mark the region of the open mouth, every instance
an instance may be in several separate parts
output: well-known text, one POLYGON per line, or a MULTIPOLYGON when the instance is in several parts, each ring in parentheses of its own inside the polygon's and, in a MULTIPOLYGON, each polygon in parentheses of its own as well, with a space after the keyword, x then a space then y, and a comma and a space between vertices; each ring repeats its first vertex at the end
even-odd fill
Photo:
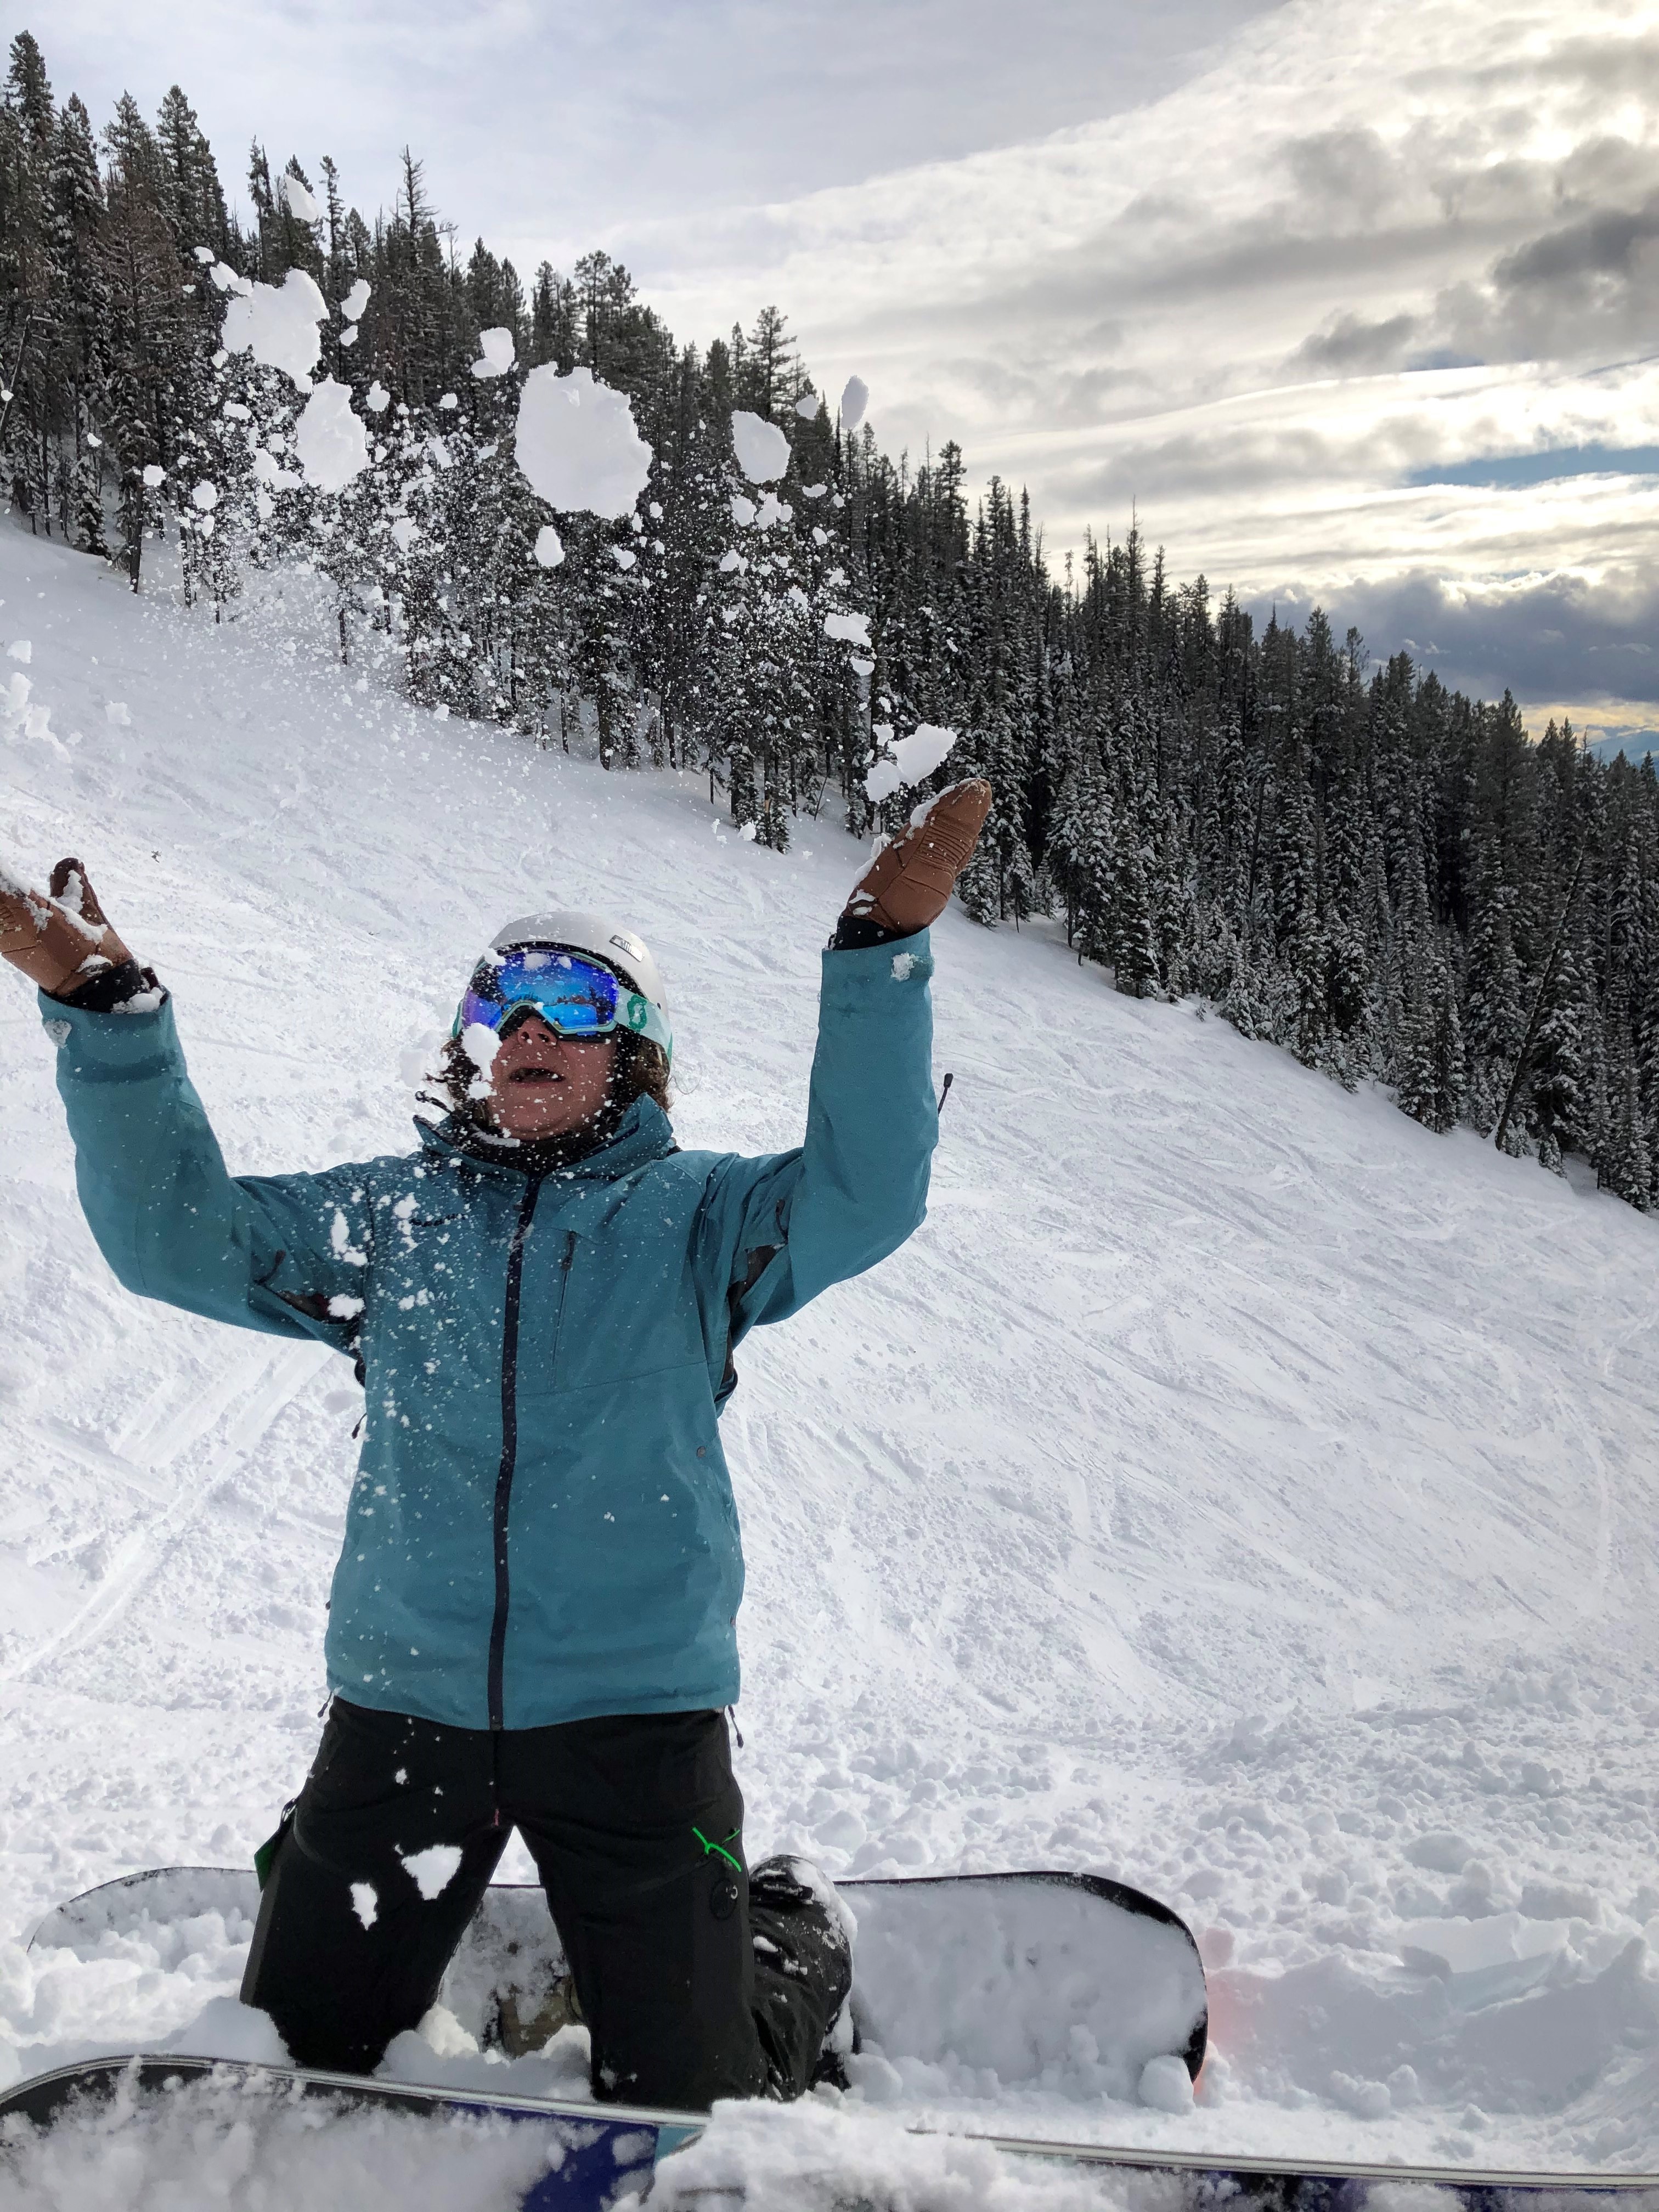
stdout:
POLYGON ((514 1086, 531 1085, 550 1085, 564 1079, 556 1070, 526 1066, 512 1072, 509 1080, 514 1086))

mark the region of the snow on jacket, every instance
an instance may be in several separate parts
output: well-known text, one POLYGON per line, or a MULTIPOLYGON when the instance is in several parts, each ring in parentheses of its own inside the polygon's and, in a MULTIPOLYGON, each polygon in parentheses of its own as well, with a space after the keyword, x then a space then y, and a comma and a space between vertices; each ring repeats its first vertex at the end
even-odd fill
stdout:
POLYGON ((932 1082, 928 945, 923 932, 902 947, 827 951, 804 1146, 763 1158, 677 1151, 667 1118, 648 1097, 634 1102, 611 1143, 570 1167, 540 1174, 480 1158, 425 1129, 417 1152, 310 1174, 231 1178, 185 1066, 169 1000, 152 1013, 90 1013, 44 997, 88 1223, 112 1268, 130 1290, 228 1323, 361 1350, 368 1394, 362 1447, 333 1585, 326 1647, 331 1686, 354 1702, 471 1728, 537 1726, 604 1714, 723 1707, 739 1690, 735 1628, 744 1577, 738 1520, 717 1426, 737 1340, 890 1254, 922 1220, 937 1121, 932 1082))

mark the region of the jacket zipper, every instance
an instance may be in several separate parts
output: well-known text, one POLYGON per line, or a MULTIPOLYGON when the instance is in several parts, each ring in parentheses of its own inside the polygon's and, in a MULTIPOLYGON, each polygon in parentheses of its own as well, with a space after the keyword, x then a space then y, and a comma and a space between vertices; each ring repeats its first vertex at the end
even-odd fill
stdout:
POLYGON ((496 1731, 504 1729, 503 1665, 510 1594, 507 1543, 510 1502, 517 1453, 516 1372, 524 1249, 539 1194, 541 1179, 536 1176, 527 1182, 507 1255, 501 1363, 501 1406, 502 1445, 495 1494, 493 1523, 495 1599, 488 1662, 487 1698, 489 1729, 496 1731))

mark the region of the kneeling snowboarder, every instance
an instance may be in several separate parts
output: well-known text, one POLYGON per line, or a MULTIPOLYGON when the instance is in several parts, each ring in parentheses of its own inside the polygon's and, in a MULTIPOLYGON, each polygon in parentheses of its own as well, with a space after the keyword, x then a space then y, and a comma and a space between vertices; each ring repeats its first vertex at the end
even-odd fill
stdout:
POLYGON ((717 1427, 741 1336, 890 1254, 921 1220, 935 1133, 927 938, 984 823, 991 792, 977 781, 951 788, 866 872, 824 954, 819 1030, 804 1145, 766 1158, 680 1152, 666 1115, 672 1036, 665 997, 650 952, 628 928, 587 913, 534 915, 502 929, 470 979, 443 1062, 443 1118, 421 1124, 418 1151, 311 1174, 232 1179, 186 1073, 167 994, 109 926, 76 861, 60 862, 46 897, 0 878, 0 952, 40 986, 89 1226, 129 1289, 240 1327, 325 1341, 356 1358, 367 1393, 362 1453, 333 1584, 326 1649, 332 1703, 313 1766, 274 1841, 242 1996, 270 2014, 296 2063, 364 2071, 432 2006, 448 1961, 515 1827, 535 1858, 592 2039, 596 2095, 692 2110, 726 2096, 799 2095, 814 2077, 850 1984, 851 1959, 829 1886, 799 1861, 747 1869, 724 1710, 736 1701, 742 1553, 717 1427))

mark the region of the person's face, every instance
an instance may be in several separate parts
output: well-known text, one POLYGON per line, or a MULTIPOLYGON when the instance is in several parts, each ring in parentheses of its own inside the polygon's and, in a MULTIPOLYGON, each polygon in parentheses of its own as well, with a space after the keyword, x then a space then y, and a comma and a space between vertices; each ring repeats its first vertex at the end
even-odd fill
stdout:
POLYGON ((615 1034, 580 1040, 561 1037, 538 1014, 521 1015, 501 1036, 490 1071, 491 1103, 495 1123, 501 1133, 526 1143, 565 1135, 592 1121, 605 1106, 615 1068, 617 1045, 615 1034))

